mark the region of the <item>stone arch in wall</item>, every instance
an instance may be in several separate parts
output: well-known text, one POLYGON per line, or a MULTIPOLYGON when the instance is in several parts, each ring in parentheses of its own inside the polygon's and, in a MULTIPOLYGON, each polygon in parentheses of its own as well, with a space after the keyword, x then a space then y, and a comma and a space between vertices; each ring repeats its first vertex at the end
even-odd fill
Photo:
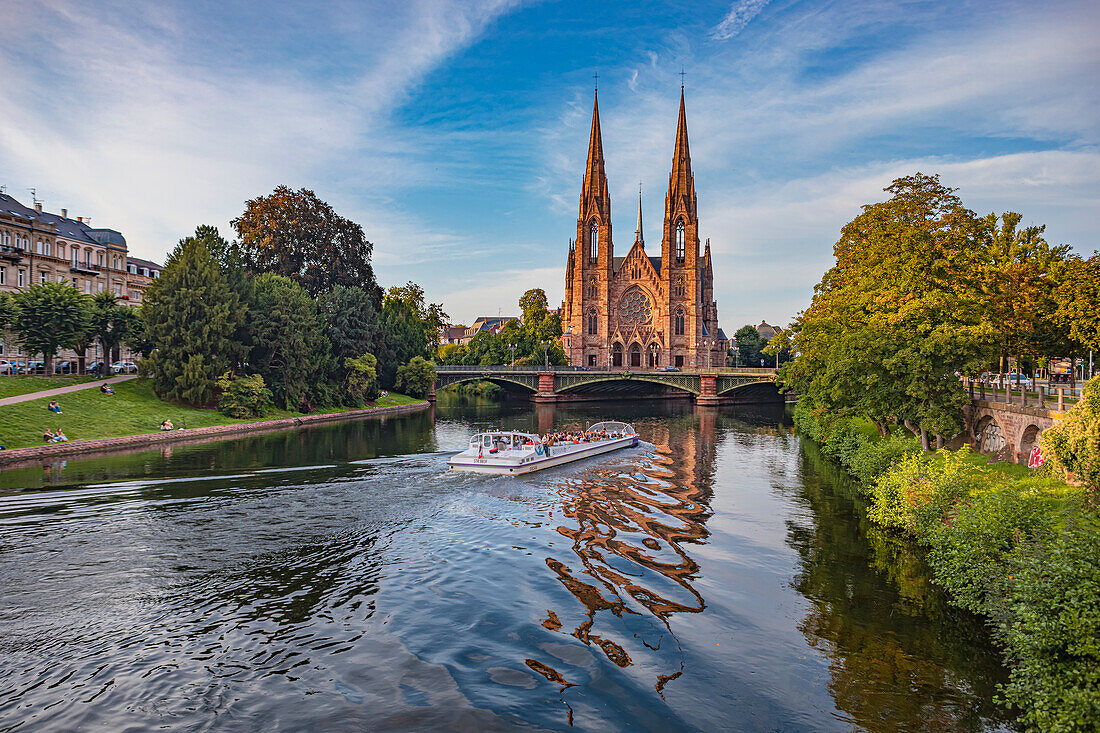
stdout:
POLYGON ((993 417, 988 415, 981 418, 977 424, 974 432, 976 449, 983 453, 996 453, 1005 447, 1005 438, 1003 430, 993 417))
POLYGON ((1030 453, 1034 446, 1038 444, 1040 429, 1036 424, 1030 424, 1023 431, 1018 448, 1019 448, 1020 463, 1026 463, 1030 453))

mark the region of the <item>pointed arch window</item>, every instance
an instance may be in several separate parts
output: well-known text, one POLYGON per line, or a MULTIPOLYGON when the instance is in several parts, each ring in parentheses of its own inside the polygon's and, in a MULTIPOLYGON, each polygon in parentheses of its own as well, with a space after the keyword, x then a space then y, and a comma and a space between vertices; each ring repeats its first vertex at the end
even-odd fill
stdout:
POLYGON ((587 330, 589 335, 598 335, 598 317, 596 309, 593 308, 589 311, 588 316, 587 330))
POLYGON ((676 227, 676 263, 681 265, 685 263, 685 226, 683 220, 678 220, 676 227))
POLYGON ((594 275, 589 277, 587 288, 587 296, 591 298, 597 297, 597 292, 598 288, 597 281, 596 277, 594 275))
POLYGON ((589 241, 589 258, 591 262, 598 262, 599 253, 598 234, 599 232, 597 223, 593 221, 590 226, 589 241))
POLYGON ((678 296, 683 296, 685 293, 684 281, 684 277, 681 275, 676 278, 675 294, 678 296))
POLYGON ((683 335, 685 332, 685 316, 682 308, 677 310, 674 320, 674 329, 676 335, 683 335))

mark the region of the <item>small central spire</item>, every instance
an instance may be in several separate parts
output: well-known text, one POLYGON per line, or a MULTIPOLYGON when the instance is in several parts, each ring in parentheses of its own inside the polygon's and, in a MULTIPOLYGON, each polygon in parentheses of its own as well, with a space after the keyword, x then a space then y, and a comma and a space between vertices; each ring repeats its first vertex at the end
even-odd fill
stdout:
POLYGON ((637 243, 644 247, 644 240, 642 222, 642 185, 639 181, 638 213, 636 231, 636 243, 637 243))

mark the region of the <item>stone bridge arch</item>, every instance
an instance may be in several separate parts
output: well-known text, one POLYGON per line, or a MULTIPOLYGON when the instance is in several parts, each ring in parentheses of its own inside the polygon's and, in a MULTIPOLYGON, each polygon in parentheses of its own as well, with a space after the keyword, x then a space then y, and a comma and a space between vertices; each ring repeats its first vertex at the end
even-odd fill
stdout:
POLYGON ((528 379, 523 375, 513 375, 485 373, 481 374, 459 374, 449 375, 440 372, 437 376, 436 388, 440 389, 464 383, 482 381, 491 382, 507 389, 517 387, 529 393, 534 394, 538 392, 538 383, 537 376, 533 373, 528 379))
POLYGON ((1064 413, 1035 406, 1029 406, 975 399, 966 410, 967 439, 972 449, 987 454, 995 455, 998 459, 1026 463, 1030 451, 1038 442, 1043 431, 1052 426, 1064 413))

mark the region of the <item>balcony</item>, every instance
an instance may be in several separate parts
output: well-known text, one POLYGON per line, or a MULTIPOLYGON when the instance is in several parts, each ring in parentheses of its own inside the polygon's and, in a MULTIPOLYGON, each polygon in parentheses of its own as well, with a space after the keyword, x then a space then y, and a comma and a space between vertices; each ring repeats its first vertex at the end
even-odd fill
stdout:
POLYGON ((4 259, 16 263, 22 261, 25 251, 23 248, 7 246, 0 246, 0 259, 4 259))
POLYGON ((86 262, 82 262, 76 261, 71 264, 70 269, 71 272, 96 275, 102 271, 103 267, 86 262))

